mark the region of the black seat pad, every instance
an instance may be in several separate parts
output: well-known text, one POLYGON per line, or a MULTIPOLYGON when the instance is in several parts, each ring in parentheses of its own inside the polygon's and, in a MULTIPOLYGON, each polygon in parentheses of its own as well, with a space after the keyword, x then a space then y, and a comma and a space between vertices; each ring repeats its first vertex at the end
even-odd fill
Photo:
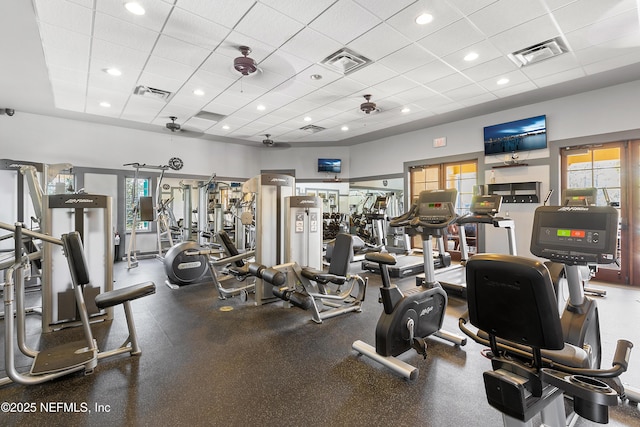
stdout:
POLYGON ((375 262, 380 264, 391 265, 396 265, 396 260, 393 256, 388 253, 373 252, 365 254, 365 259, 369 261, 375 262))
POLYGON ((304 267, 302 270, 302 276, 309 279, 319 283, 325 284, 329 282, 336 284, 343 284, 347 279, 346 277, 324 272, 319 270, 314 269, 310 267, 304 267))
POLYGON ((146 282, 106 292, 99 295, 95 298, 95 303, 98 308, 102 309, 114 306, 122 303, 149 295, 154 294, 156 290, 156 285, 152 282, 146 282))

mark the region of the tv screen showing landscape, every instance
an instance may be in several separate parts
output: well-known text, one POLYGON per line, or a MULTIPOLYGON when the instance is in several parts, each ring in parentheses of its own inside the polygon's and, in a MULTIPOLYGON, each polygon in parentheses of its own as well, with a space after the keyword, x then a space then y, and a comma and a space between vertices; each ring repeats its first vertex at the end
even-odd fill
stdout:
POLYGON ((547 148, 546 127, 546 116, 542 115, 506 123, 489 126, 484 128, 484 149, 485 155, 518 152, 547 148))
POLYGON ((318 160, 318 172, 337 173, 341 173, 341 159, 332 159, 322 158, 318 160))

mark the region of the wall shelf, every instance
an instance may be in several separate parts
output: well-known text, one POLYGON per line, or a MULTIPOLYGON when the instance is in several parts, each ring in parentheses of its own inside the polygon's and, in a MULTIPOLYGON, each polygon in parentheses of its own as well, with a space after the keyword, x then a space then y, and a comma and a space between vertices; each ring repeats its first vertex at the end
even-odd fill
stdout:
POLYGON ((488 184, 488 194, 492 194, 501 195, 503 203, 539 203, 540 197, 540 182, 519 182, 515 183, 496 183, 488 184))

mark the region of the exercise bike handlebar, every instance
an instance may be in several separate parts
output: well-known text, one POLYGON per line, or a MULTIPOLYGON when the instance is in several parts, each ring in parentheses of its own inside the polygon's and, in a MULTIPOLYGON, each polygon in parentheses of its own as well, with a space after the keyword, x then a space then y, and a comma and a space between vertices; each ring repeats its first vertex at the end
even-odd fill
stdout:
MULTIPOLYGON (((614 378, 619 376, 627 370, 631 351, 634 344, 627 340, 619 339, 617 343, 612 363, 612 367, 607 369, 593 369, 568 366, 553 360, 543 355, 542 360, 547 367, 560 371, 575 375, 582 375, 591 377, 606 378, 614 378)), ((459 320, 459 327, 462 332, 478 343, 483 345, 490 346, 490 341, 480 336, 475 332, 467 328, 466 324, 469 320, 462 316, 459 320)), ((533 359, 533 355, 531 352, 512 346, 507 343, 498 341, 497 346, 501 349, 518 356, 533 359)))
POLYGON ((408 226, 411 218, 415 215, 415 211, 418 207, 417 203, 414 203, 409 210, 405 213, 397 217, 392 218, 388 224, 392 227, 401 227, 408 226))

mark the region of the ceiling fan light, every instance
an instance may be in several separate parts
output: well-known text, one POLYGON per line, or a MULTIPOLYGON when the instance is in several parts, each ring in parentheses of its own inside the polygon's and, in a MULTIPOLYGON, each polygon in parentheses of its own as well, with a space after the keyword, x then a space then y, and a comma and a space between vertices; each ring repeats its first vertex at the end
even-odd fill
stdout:
POLYGON ((423 13, 417 17, 416 16, 415 22, 419 25, 425 25, 433 21, 433 15, 430 14, 425 12, 426 13, 423 13))

